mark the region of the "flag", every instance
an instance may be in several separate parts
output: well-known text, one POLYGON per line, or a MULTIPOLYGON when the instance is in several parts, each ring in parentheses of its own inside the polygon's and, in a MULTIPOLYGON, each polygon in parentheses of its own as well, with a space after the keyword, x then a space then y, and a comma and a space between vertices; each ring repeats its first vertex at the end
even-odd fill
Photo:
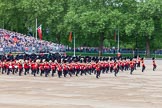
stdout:
POLYGON ((69 42, 72 42, 72 32, 70 32, 69 37, 69 42))
POLYGON ((114 36, 114 40, 116 43, 116 31, 115 29, 114 36))
POLYGON ((40 25, 37 29, 38 35, 40 40, 42 40, 42 25, 40 25))

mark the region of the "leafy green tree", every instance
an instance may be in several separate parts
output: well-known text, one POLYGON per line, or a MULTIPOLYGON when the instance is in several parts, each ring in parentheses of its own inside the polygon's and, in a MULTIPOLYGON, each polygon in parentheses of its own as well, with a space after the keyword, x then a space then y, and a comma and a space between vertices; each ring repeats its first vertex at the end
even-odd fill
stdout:
POLYGON ((73 31, 73 37, 75 34, 76 40, 76 46, 82 46, 99 47, 100 55, 102 54, 102 50, 104 46, 112 47, 113 46, 117 47, 117 44, 114 40, 114 32, 119 30, 120 40, 120 48, 137 48, 146 49, 147 56, 150 56, 150 51, 153 50, 158 49, 162 47, 161 41, 162 41, 161 34, 162 36, 162 21, 161 17, 162 5, 162 0, 0 0, 0 27, 3 28, 26 34, 28 33, 28 27, 32 28, 33 35, 36 31, 35 22, 36 17, 38 20, 38 25, 42 24, 43 30, 43 39, 72 46, 72 43, 68 43, 68 38, 69 32, 73 31), (45 33, 47 28, 49 29, 49 34, 45 33))

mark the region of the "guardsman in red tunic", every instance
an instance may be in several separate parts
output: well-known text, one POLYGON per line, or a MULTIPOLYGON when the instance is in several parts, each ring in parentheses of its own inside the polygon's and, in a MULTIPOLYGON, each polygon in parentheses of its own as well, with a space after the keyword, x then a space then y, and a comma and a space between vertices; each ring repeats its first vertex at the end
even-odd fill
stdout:
POLYGON ((28 61, 25 61, 24 66, 25 71, 24 74, 25 76, 28 72, 29 75, 29 71, 30 67, 28 61))
POLYGON ((144 63, 144 59, 142 58, 141 57, 142 68, 142 72, 144 72, 145 68, 146 68, 144 63))
POLYGON ((66 64, 68 73, 71 78, 72 76, 72 72, 73 71, 69 70, 70 68, 69 67, 70 63, 69 66, 67 62, 66 64))
POLYGON ((112 73, 114 65, 113 61, 112 60, 111 58, 110 61, 110 72, 112 73))
POLYGON ((86 73, 90 75, 89 68, 89 64, 87 62, 85 65, 85 73, 86 73))
POLYGON ((62 75, 62 68, 61 64, 57 64, 57 68, 58 76, 60 79, 62 75))
POLYGON ((92 70, 92 65, 93 64, 89 63, 88 68, 89 73, 91 76, 92 70))
POLYGON ((44 73, 44 63, 40 63, 39 68, 41 72, 40 75, 41 77, 44 73))
POLYGON ((104 64, 103 62, 100 62, 100 68, 102 73, 105 73, 104 64))
POLYGON ((125 66, 125 61, 123 59, 121 62, 121 71, 123 71, 125 66))
POLYGON ((50 72, 51 69, 49 63, 46 62, 44 66, 45 77, 47 77, 50 72))
POLYGON ((15 72, 15 65, 16 61, 13 61, 12 64, 12 74, 16 73, 15 72))
POLYGON ((94 62, 92 62, 92 73, 96 74, 96 63, 94 62))
POLYGON ((9 62, 6 62, 5 64, 5 68, 6 72, 5 73, 7 72, 7 75, 9 75, 9 62))
POLYGON ((34 63, 32 60, 31 66, 31 70, 33 75, 36 76, 37 65, 35 61, 34 63))
POLYGON ((134 70, 134 64, 132 60, 130 60, 130 72, 131 76, 134 70))
POLYGON ((117 69, 118 73, 121 68, 121 61, 119 59, 117 62, 117 69))
POLYGON ((134 58, 133 61, 134 66, 134 70, 136 70, 137 59, 134 58))
POLYGON ((83 71, 86 76, 87 72, 87 64, 85 62, 83 66, 84 66, 83 70, 85 71, 83 71))
POLYGON ((139 55, 137 58, 137 67, 140 67, 141 59, 139 55))
POLYGON ((107 61, 105 61, 104 64, 105 72, 108 73, 108 67, 109 65, 107 61))
POLYGON ((8 68, 8 62, 6 61, 4 65, 5 74, 7 72, 8 68))
POLYGON ((81 63, 77 62, 74 64, 74 66, 76 74, 77 77, 79 73, 80 75, 81 71, 81 63))
POLYGON ((11 74, 9 73, 12 72, 12 62, 8 62, 10 63, 7 63, 7 70, 8 68, 7 75, 11 74))
POLYGON ((98 79, 99 78, 101 73, 100 64, 99 63, 97 64, 95 70, 96 68, 96 78, 98 79))
POLYGON ((39 63, 36 63, 36 68, 37 66, 36 70, 36 74, 39 74, 39 63))
POLYGON ((84 71, 84 67, 83 64, 79 64, 80 70, 80 74, 81 76, 84 72, 82 71, 84 71))
POLYGON ((63 71, 64 77, 66 77, 68 73, 68 68, 66 63, 64 63, 63 66, 63 71))
POLYGON ((52 76, 53 77, 54 77, 54 73, 56 73, 56 64, 52 62, 51 64, 52 76))
POLYGON ((125 70, 126 72, 129 68, 129 62, 126 58, 125 60, 125 70))
POLYGON ((19 74, 20 77, 23 71, 23 66, 21 60, 18 64, 19 74))
POLYGON ((71 63, 70 64, 71 71, 73 75, 76 75, 75 64, 73 62, 71 63))
POLYGON ((114 74, 116 76, 117 76, 118 70, 118 64, 115 60, 114 63, 114 68, 113 66, 114 74))
POLYGON ((18 71, 18 63, 16 61, 14 64, 14 72, 12 73, 17 73, 18 71))
POLYGON ((79 73, 81 69, 80 70, 80 66, 77 62, 74 66, 76 72, 76 76, 78 76, 79 73))
POLYGON ((153 70, 154 72, 157 66, 155 62, 155 58, 153 56, 152 60, 153 66, 153 70))
POLYGON ((75 76, 75 74, 73 70, 73 66, 72 63, 70 63, 66 66, 68 66, 68 72, 71 77, 73 73, 75 76))

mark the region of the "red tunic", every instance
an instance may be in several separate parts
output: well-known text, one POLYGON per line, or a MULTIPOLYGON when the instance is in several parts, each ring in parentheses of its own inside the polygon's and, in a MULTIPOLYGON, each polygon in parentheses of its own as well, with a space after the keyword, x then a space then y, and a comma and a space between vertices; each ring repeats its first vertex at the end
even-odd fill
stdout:
POLYGON ((100 66, 98 65, 97 64, 95 68, 97 72, 100 71, 100 66))
POLYGON ((79 68, 79 64, 76 64, 75 67, 76 70, 80 69, 79 68))
POLYGON ((31 66, 32 71, 33 70, 37 69, 37 64, 36 63, 32 63, 31 66))
POLYGON ((56 69, 56 64, 52 63, 51 65, 51 69, 54 70, 56 69))
POLYGON ((9 68, 9 64, 7 63, 4 64, 4 65, 7 70, 9 68))
POLYGON ((44 64, 42 62, 39 66, 40 71, 41 70, 44 70, 44 64))
POLYGON ((58 64, 57 69, 59 72, 62 71, 62 67, 59 65, 58 64))
POLYGON ((44 69, 50 69, 50 66, 47 62, 44 66, 44 69))
POLYGON ((117 70, 118 64, 119 63, 114 63, 114 65, 113 69, 116 70, 117 70))
POLYGON ((130 62, 130 67, 133 68, 134 66, 133 62, 131 60, 130 62))
POLYGON ((141 64, 142 62, 142 67, 145 67, 144 61, 142 59, 141 64))
POLYGON ((22 69, 23 67, 21 63, 19 63, 18 66, 19 69, 22 69))
POLYGON ((10 65, 9 63, 9 68, 12 69, 13 68, 11 63, 10 65))
POLYGON ((29 69, 30 67, 28 63, 25 63, 24 65, 24 69, 29 69))

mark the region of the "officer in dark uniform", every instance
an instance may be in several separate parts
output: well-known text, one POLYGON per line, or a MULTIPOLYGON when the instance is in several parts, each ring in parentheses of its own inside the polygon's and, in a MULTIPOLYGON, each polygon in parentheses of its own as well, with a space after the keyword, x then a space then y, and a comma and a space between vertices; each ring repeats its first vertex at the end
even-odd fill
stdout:
POLYGON ((157 66, 155 62, 155 58, 153 56, 152 60, 153 66, 153 70, 154 72, 157 66))

